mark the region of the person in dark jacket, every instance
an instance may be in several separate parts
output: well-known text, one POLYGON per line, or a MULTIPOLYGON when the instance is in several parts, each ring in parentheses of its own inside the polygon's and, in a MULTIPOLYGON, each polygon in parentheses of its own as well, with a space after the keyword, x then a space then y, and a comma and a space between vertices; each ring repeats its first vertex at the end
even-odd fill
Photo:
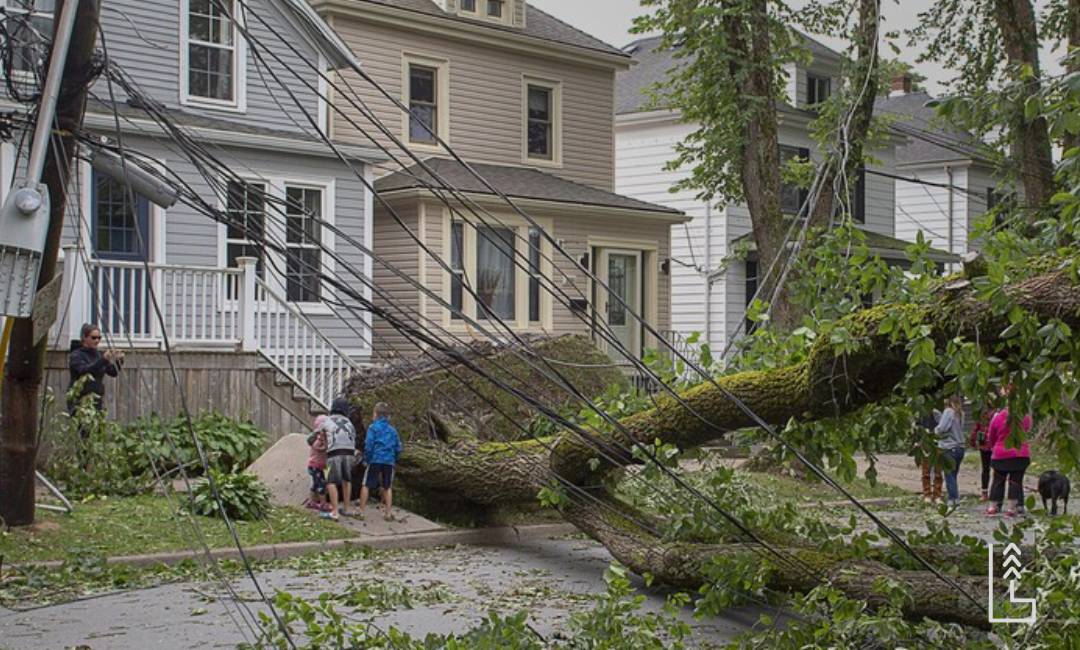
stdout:
POLYGON ((73 343, 69 357, 70 383, 69 390, 86 376, 76 398, 69 402, 69 412, 74 413, 77 405, 90 395, 94 405, 99 411, 104 409, 103 400, 105 392, 104 379, 106 375, 116 377, 124 356, 122 352, 108 349, 103 352, 99 350, 101 339, 100 329, 94 324, 84 324, 80 332, 81 340, 73 343))

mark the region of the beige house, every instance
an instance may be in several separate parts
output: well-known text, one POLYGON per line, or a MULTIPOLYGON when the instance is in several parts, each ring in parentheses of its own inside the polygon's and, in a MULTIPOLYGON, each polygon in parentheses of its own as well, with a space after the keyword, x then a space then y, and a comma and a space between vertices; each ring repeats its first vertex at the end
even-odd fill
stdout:
MULTIPOLYGON (((465 336, 479 336, 459 313, 482 320, 491 312, 521 332, 586 333, 605 325, 635 354, 657 343, 617 300, 585 274, 578 265, 586 267, 659 331, 670 328, 670 226, 686 219, 681 211, 614 194, 614 109, 616 72, 630 67, 630 56, 518 0, 311 0, 359 59, 370 76, 410 110, 406 112, 354 75, 347 77, 381 123, 412 150, 425 158, 435 175, 464 192, 466 205, 451 197, 449 206, 431 191, 432 176, 415 166, 377 171, 376 190, 387 205, 375 202, 373 250, 432 292, 430 296, 375 262, 373 273, 377 285, 391 294, 400 314, 422 314, 428 324, 465 336), (565 252, 558 250, 490 187, 513 199, 565 252), (484 183, 449 156, 438 140, 444 141, 484 179, 484 183), (559 287, 553 297, 541 275, 559 287)), ((347 119, 335 114, 330 121, 331 137, 344 144, 370 145, 371 141, 350 120, 370 133, 376 129, 358 110, 347 119)), ((415 348, 376 316, 374 345, 415 352, 415 348)), ((404 152, 380 133, 378 140, 404 161, 404 152)))

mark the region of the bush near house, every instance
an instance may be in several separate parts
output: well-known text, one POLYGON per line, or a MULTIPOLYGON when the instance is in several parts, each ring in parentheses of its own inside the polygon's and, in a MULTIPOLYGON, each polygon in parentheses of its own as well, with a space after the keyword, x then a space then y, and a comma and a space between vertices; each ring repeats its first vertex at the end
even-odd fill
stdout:
POLYGON ((73 415, 59 414, 50 427, 52 449, 45 467, 46 474, 60 485, 69 497, 80 497, 92 494, 131 495, 151 490, 159 477, 168 481, 182 476, 181 468, 188 476, 200 476, 205 472, 196 445, 197 438, 212 471, 229 472, 235 467, 247 467, 265 448, 267 434, 250 423, 232 419, 215 412, 205 412, 191 418, 190 425, 185 417, 167 421, 154 416, 126 424, 110 421, 85 402, 73 415))

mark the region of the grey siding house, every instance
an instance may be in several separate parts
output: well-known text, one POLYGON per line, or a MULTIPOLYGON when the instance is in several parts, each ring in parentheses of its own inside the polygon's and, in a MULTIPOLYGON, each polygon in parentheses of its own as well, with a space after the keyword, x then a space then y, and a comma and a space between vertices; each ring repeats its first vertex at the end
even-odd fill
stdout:
MULTIPOLYGON (((84 128, 112 150, 121 142, 129 157, 165 172, 208 204, 223 209, 229 225, 217 222, 183 201, 165 210, 138 196, 131 207, 124 185, 94 170, 87 160, 91 147, 81 147, 64 235, 62 313, 50 341, 64 351, 84 321, 99 323, 109 343, 134 348, 149 367, 166 336, 176 351, 196 353, 218 365, 196 382, 226 381, 244 391, 248 380, 235 377, 237 369, 270 368, 316 406, 325 406, 348 371, 371 358, 370 317, 355 300, 339 295, 318 273, 372 272, 371 261, 356 244, 371 246, 372 201, 362 179, 371 177, 372 150, 352 144, 340 147, 348 162, 340 160, 320 138, 328 131, 327 107, 318 94, 326 88, 312 64, 327 71, 350 65, 352 53, 303 0, 225 0, 224 7, 212 0, 115 0, 103 4, 98 48, 133 81, 138 94, 150 99, 174 124, 239 178, 205 173, 147 113, 139 100, 101 76, 92 87, 84 128), (151 286, 163 313, 160 320, 152 308, 151 286)), ((27 154, 17 138, 4 144, 0 164, 5 191, 27 154)), ((237 401, 256 411, 260 400, 211 390, 200 407, 218 407, 237 401)), ((31 17, 42 33, 51 33, 52 3, 38 0, 31 17)), ((37 61, 30 45, 15 70, 31 83, 37 61)), ((12 14, 27 13, 23 0, 0 0, 12 14)), ((370 297, 370 291, 354 278, 347 283, 370 297)), ((6 108, 27 109, 5 97, 6 108)))

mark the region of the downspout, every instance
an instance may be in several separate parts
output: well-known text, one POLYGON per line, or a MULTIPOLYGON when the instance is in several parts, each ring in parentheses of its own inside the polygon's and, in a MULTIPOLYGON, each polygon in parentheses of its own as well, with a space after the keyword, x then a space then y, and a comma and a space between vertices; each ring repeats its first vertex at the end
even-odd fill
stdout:
MULTIPOLYGON (((953 185, 954 181, 953 171, 950 165, 945 165, 945 171, 947 176, 948 194, 947 210, 948 228, 948 253, 954 254, 954 187, 953 185)), ((950 264, 950 270, 952 270, 952 264, 950 264)))
POLYGON ((712 262, 712 210, 711 203, 707 202, 705 206, 705 251, 703 268, 698 271, 703 274, 705 294, 704 298, 705 322, 704 333, 706 342, 711 348, 712 344, 712 336, 711 309, 712 303, 711 290, 712 282, 711 278, 712 262))

